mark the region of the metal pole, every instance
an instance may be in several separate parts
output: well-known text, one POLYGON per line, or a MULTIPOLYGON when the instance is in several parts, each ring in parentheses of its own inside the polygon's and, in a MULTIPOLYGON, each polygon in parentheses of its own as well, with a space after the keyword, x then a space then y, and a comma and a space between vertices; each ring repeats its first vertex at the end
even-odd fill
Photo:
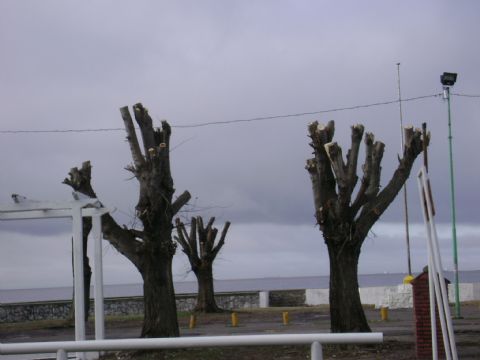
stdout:
MULTIPOLYGON (((72 206, 73 230, 74 258, 74 287, 75 331, 75 340, 80 341, 85 340, 85 320, 84 285, 83 247, 82 210, 80 206, 72 206)), ((77 359, 85 359, 84 354, 82 353, 77 353, 77 359)))
POLYGON ((323 360, 323 358, 322 345, 317 341, 316 341, 311 344, 311 360, 323 360))
POLYGON ((445 93, 448 105, 448 125, 449 137, 448 135, 449 143, 449 154, 450 166, 451 200, 452 228, 453 250, 454 277, 455 295, 455 317, 460 319, 461 315, 459 290, 458 261, 457 243, 456 228, 456 222, 455 199, 454 173, 453 164, 453 159, 452 136, 451 117, 450 94, 450 88, 445 86, 445 93))
POLYGON ((103 281, 102 247, 101 216, 92 216, 92 230, 94 238, 94 283, 95 305, 95 339, 99 340, 104 339, 105 328, 104 327, 104 304, 103 281))
MULTIPOLYGON (((408 275, 412 276, 411 265, 410 247, 409 228, 408 205, 407 198, 408 198, 407 193, 406 181, 403 187, 404 203, 405 230, 406 234, 407 256, 407 263, 408 275)), ((402 157, 404 150, 404 135, 403 124, 402 101, 401 95, 400 76, 400 63, 397 63, 398 87, 399 110, 400 118, 401 145, 401 151, 402 157)))
POLYGON ((68 355, 65 350, 61 349, 60 349, 57 351, 57 355, 56 360, 66 360, 68 359, 68 355))
POLYGON ((370 344, 383 342, 383 333, 315 333, 313 334, 283 334, 216 336, 190 336, 174 338, 148 338, 99 340, 67 341, 20 343, 0 343, 0 355, 17 354, 25 354, 48 353, 56 352, 61 349, 68 353, 73 352, 113 351, 122 350, 141 350, 164 349, 195 347, 255 346, 284 345, 305 345, 317 342, 321 344, 370 344))

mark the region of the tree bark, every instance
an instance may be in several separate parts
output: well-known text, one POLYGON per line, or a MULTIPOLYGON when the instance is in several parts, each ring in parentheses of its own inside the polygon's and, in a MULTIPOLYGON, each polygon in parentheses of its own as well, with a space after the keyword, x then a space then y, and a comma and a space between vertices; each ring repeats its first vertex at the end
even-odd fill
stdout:
POLYGON ((206 264, 206 266, 201 267, 195 272, 197 279, 198 288, 197 301, 194 311, 196 312, 209 313, 213 313, 222 312, 223 310, 216 305, 214 286, 214 281, 213 277, 212 264, 206 264))
POLYGON ((141 336, 146 338, 157 337, 179 337, 179 332, 177 314, 174 289, 172 278, 172 256, 167 256, 151 253, 145 260, 144 272, 142 271, 144 295, 144 318, 141 336))
POLYGON ((369 332, 371 331, 364 313, 360 298, 358 282, 358 265, 360 250, 348 245, 342 246, 348 241, 348 237, 338 242, 327 242, 330 261, 330 287, 329 296, 331 323, 331 331, 336 333, 339 332, 369 332))

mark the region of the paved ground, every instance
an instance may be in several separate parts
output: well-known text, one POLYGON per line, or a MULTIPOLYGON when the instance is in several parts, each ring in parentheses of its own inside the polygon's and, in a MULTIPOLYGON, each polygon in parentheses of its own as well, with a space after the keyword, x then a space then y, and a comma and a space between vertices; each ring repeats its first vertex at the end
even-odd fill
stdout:
MULTIPOLYGON (((242 311, 238 312, 239 323, 237 327, 231 327, 231 314, 200 315, 197 319, 197 326, 193 329, 188 328, 189 320, 188 316, 179 319, 182 336, 254 334, 299 333, 329 332, 329 317, 327 308, 308 307, 310 308, 293 308, 287 309, 273 308, 266 310, 242 311), (289 325, 284 325, 282 321, 282 311, 288 311, 290 320, 289 325)), ((373 332, 383 332, 386 345, 383 354, 378 354, 374 357, 362 356, 354 356, 353 358, 414 359, 414 342, 413 315, 411 309, 390 310, 388 321, 381 321, 379 310, 369 308, 365 310, 373 332)), ((480 307, 476 305, 463 305, 462 310, 462 319, 453 319, 459 359, 480 359, 480 307)), ((49 341, 72 340, 74 336, 73 328, 59 326, 33 329, 11 328, 5 328, 0 325, 0 342, 14 342, 49 341)), ((106 323, 106 338, 137 338, 140 333, 141 320, 127 320, 122 321, 114 320, 106 323)), ((87 326, 89 339, 93 337, 92 323, 87 326)), ((25 356, 21 357, 0 356, 3 359, 28 359, 25 356)), ((345 359, 351 358, 346 354, 330 358, 345 359)))

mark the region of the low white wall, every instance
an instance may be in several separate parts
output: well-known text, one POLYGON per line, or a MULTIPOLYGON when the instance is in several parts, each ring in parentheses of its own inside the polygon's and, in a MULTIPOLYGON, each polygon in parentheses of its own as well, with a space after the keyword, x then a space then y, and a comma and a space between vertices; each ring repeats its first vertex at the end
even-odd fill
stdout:
POLYGON ((269 306, 269 291, 260 291, 259 294, 259 307, 262 308, 268 308, 269 306))
MULTIPOLYGON (((459 286, 460 301, 462 302, 469 301, 473 301, 480 300, 480 283, 460 283, 459 286)), ((455 288, 454 284, 449 284, 448 289, 448 295, 451 302, 455 302, 455 288)))
MULTIPOLYGON (((401 308, 409 308, 413 307, 412 286, 403 284, 398 286, 376 287, 368 287, 359 289, 362 304, 375 305, 376 308, 384 307, 388 307, 392 309, 401 308)), ((329 305, 329 289, 306 289, 306 305, 329 305)), ((460 302, 471 301, 476 301, 480 300, 480 283, 464 283, 459 284, 460 292, 460 302)), ((448 288, 450 302, 454 302, 454 287, 451 283, 448 288)))
POLYGON ((305 304, 314 306, 315 305, 322 305, 329 304, 329 290, 327 289, 306 289, 305 292, 305 304))

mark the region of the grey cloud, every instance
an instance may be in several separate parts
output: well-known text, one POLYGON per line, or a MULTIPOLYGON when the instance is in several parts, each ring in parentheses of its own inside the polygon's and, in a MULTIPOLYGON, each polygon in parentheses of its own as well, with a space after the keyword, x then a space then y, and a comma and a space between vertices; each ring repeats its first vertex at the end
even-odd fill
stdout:
MULTIPOLYGON (((354 1, 338 4, 271 2, 256 3, 207 1, 202 3, 138 1, 134 4, 113 1, 91 4, 73 4, 56 1, 28 4, 16 1, 3 1, 0 5, 0 43, 3 55, 0 59, 2 118, 0 130, 61 129, 123 127, 118 108, 141 101, 148 107, 157 125, 161 119, 168 119, 172 125, 180 125, 322 110, 393 100, 397 97, 396 63, 401 61, 402 93, 404 98, 440 93, 439 75, 445 71, 459 72, 455 93, 478 93, 480 53, 472 35, 480 32, 476 16, 480 6, 470 1, 455 5, 433 1, 397 3, 396 11, 380 0, 366 5, 354 1)), ((346 150, 349 146, 350 126, 360 122, 386 144, 382 175, 382 186, 392 177, 400 146, 398 104, 284 119, 191 129, 173 128, 172 144, 182 144, 172 152, 172 170, 177 191, 190 190, 202 214, 216 215, 219 222, 229 219, 234 225, 287 224, 291 226, 310 226, 315 237, 321 235, 314 227, 312 190, 304 165, 310 154, 306 127, 309 122, 335 120, 337 127, 335 139, 346 150)), ((80 165, 85 160, 91 160, 93 167, 93 183, 99 197, 107 206, 118 209, 114 216, 122 223, 129 223, 137 197, 136 183, 123 168, 131 161, 124 131, 82 134, 0 135, 0 163, 2 167, 0 203, 9 202, 10 193, 19 193, 41 200, 64 200, 70 198, 70 189, 61 183, 71 167, 80 165)), ((478 129, 478 100, 456 96, 452 98, 453 131, 458 223, 478 223, 478 170, 475 164, 478 129)), ((446 105, 439 97, 403 103, 404 123, 419 127, 425 120, 432 134, 429 158, 438 221, 448 223, 450 219, 450 202, 446 105)), ((26 224, 22 229, 0 223, 10 233, 55 235, 70 232, 68 226, 26 224)), ((409 210, 412 222, 422 222, 415 177, 422 160, 418 158, 408 184, 409 210)), ((382 217, 383 221, 399 223, 403 220, 403 204, 400 196, 382 217)), ((247 242, 257 242, 268 237, 268 228, 256 228, 258 233, 247 242)), ((241 266, 234 266, 228 271, 225 263, 225 274, 234 274, 241 266)), ((269 270, 258 264, 258 274, 269 270)), ((288 240, 279 237, 279 249, 288 240)), ((383 271, 380 265, 372 269, 383 271)))

